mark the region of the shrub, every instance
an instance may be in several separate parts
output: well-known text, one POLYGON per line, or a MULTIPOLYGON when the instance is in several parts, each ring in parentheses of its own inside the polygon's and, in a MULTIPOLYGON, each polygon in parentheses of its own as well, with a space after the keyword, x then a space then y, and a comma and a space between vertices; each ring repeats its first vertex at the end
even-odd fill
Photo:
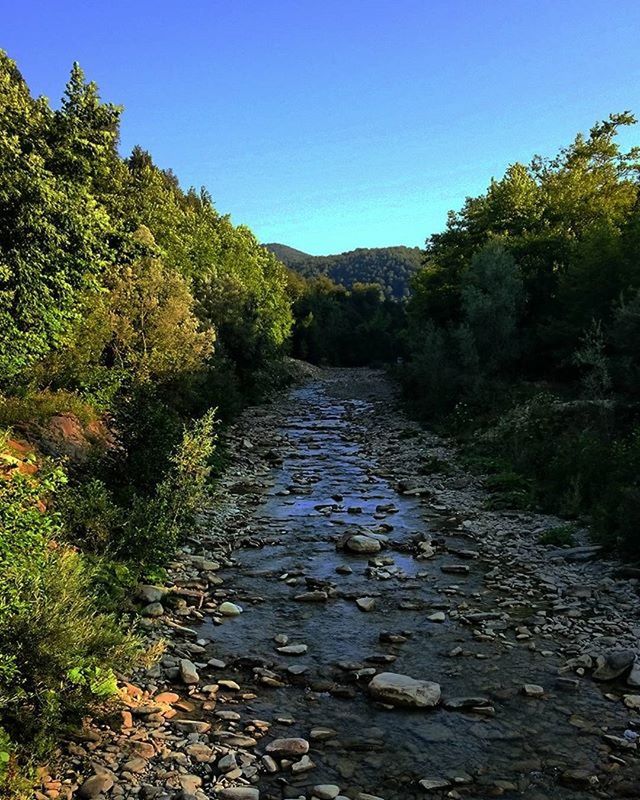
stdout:
POLYGON ((531 507, 533 502, 532 491, 532 480, 512 471, 505 471, 486 477, 484 481, 485 488, 494 495, 487 502, 487 507, 493 509, 526 509, 531 507))
POLYGON ((92 478, 88 480, 64 487, 57 497, 57 507, 64 519, 64 533, 70 543, 80 544, 85 551, 97 554, 105 554, 114 550, 114 534, 122 526, 125 515, 124 509, 120 508, 114 501, 111 493, 103 481, 97 478, 92 478))
POLYGON ((134 636, 124 634, 112 616, 101 611, 93 585, 93 571, 86 559, 76 551, 60 543, 62 537, 61 516, 51 508, 52 498, 66 479, 60 470, 43 467, 36 477, 16 476, 0 482, 0 567, 3 577, 3 591, 0 603, 0 726, 19 749, 27 746, 34 755, 42 754, 49 739, 63 726, 78 720, 95 698, 103 698, 115 689, 113 670, 126 668, 139 650, 134 636))
POLYGON ((14 425, 34 422, 44 424, 54 416, 63 413, 75 415, 82 424, 86 425, 97 420, 98 416, 93 406, 72 392, 64 391, 42 391, 27 393, 21 396, 0 397, 0 427, 10 427, 14 425))
POLYGON ((185 429, 183 437, 170 459, 171 467, 168 473, 158 486, 154 496, 150 500, 137 495, 134 499, 131 514, 124 528, 120 552, 130 558, 143 559, 147 565, 160 566, 171 555, 181 536, 194 521, 196 513, 202 505, 211 471, 211 459, 215 450, 216 439, 215 432, 216 422, 214 409, 185 429))
POLYGON ((418 470, 419 474, 425 476, 435 474, 448 475, 453 472, 453 468, 450 463, 436 456, 432 456, 423 461, 418 470))
POLYGON ((567 546, 573 546, 575 542, 575 534, 576 530, 574 525, 568 524, 564 524, 546 530, 539 538, 540 544, 558 546, 562 547, 567 546))

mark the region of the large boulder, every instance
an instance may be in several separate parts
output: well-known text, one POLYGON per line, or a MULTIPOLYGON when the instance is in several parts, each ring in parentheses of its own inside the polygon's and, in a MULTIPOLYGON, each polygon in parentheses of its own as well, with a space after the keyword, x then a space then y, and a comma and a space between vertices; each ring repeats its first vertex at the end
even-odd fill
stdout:
POLYGON ((369 694, 375 699, 391 705, 414 708, 433 708, 439 703, 441 695, 440 685, 434 682, 422 680, 417 680, 405 675, 393 673, 380 673, 374 677, 368 686, 369 694))
POLYGON ((607 653, 603 656, 599 656, 596 662, 597 666, 592 675, 594 680, 605 681, 611 681, 621 676, 631 669, 636 659, 636 655, 634 651, 630 650, 618 650, 607 653))

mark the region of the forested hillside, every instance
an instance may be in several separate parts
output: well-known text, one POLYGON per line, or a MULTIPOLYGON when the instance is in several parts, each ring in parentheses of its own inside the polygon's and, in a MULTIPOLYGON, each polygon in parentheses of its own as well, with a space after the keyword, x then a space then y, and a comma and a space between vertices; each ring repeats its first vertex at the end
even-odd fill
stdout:
POLYGON ((402 372, 406 395, 413 408, 426 419, 439 421, 466 441, 468 458, 488 474, 487 483, 496 490, 496 503, 512 507, 543 506, 574 518, 587 515, 597 536, 606 543, 640 555, 640 350, 640 201, 639 191, 640 149, 620 150, 617 133, 636 122, 630 112, 611 116, 551 158, 536 157, 529 165, 514 164, 480 196, 468 198, 462 210, 451 213, 446 230, 427 239, 425 268, 416 276, 408 312, 407 351, 411 361, 402 372))
POLYGON ((336 255, 322 256, 313 256, 281 244, 271 243, 264 246, 270 250, 285 264, 307 278, 326 276, 336 283, 350 289, 355 283, 378 284, 388 299, 402 299, 408 297, 410 290, 410 281, 421 265, 423 255, 420 249, 402 246, 381 248, 362 248, 336 255))
POLYGON ((123 159, 118 152, 120 108, 100 100, 98 90, 75 64, 59 108, 31 95, 14 62, 0 52, 0 571, 3 577, 0 610, 0 784, 15 790, 20 787, 15 758, 24 746, 42 756, 53 732, 79 718, 92 701, 113 691, 115 666, 121 670, 140 654, 136 639, 118 624, 133 582, 163 566, 183 532, 190 528, 213 462, 216 420, 230 416, 248 398, 255 398, 277 380, 279 355, 293 325, 285 269, 244 226, 237 227, 215 210, 206 191, 182 190, 174 174, 155 167, 152 156, 139 147, 123 159))

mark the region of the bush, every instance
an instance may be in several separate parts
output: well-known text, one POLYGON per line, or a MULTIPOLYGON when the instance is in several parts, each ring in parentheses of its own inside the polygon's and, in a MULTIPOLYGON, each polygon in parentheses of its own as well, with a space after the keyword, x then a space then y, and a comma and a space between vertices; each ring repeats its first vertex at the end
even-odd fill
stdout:
POLYGON ((550 545, 562 547, 570 547, 574 545, 575 541, 575 526, 570 524, 564 524, 549 529, 542 534, 539 538, 539 543, 546 545, 550 545))
POLYGON ((485 477, 484 483, 485 487, 493 495, 486 504, 489 509, 524 509, 531 508, 533 502, 532 491, 532 480, 509 470, 485 477))
POLYGON ((158 486, 154 496, 150 500, 137 495, 134 499, 130 516, 124 528, 122 540, 119 544, 119 553, 124 557, 143 560, 149 566, 160 566, 173 552, 181 536, 194 521, 196 513, 201 506, 206 493, 216 441, 215 430, 216 424, 215 411, 211 410, 185 430, 183 437, 170 459, 171 467, 168 473, 158 486))
POLYGON ((98 415, 93 406, 72 392, 64 391, 41 391, 27 393, 21 396, 0 397, 0 427, 10 427, 15 425, 33 422, 43 424, 47 422, 54 416, 62 413, 75 415, 83 425, 87 425, 98 420, 98 415))
POLYGON ((423 461, 418 470, 419 474, 425 476, 434 474, 447 475, 451 474, 454 471, 452 465, 447 461, 436 456, 432 456, 423 461))
POLYGON ((114 670, 127 668, 140 650, 135 637, 123 633, 113 616, 102 612, 95 592, 91 565, 77 551, 62 544, 61 516, 51 508, 52 499, 65 480, 60 470, 43 468, 38 475, 31 477, 16 476, 0 480, 0 567, 3 577, 3 590, 0 606, 0 726, 19 751, 27 747, 32 755, 42 755, 49 741, 62 727, 80 719, 92 702, 115 692, 114 670))
POLYGON ((84 551, 103 555, 116 550, 114 539, 115 532, 121 528, 126 515, 124 510, 115 503, 111 493, 103 481, 97 478, 92 478, 87 481, 65 486, 57 498, 57 507, 64 519, 64 533, 70 543, 81 545, 84 551))

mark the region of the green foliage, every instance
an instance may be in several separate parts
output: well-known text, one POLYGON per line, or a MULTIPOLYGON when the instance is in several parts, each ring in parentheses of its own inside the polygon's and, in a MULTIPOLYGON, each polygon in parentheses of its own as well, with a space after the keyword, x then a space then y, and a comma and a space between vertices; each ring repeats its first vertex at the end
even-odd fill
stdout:
POLYGON ((340 366, 359 366, 367 364, 388 363, 398 356, 400 349, 398 334, 403 322, 403 309, 396 303, 383 298, 377 285, 354 284, 350 291, 324 276, 295 287, 299 293, 293 307, 296 323, 291 337, 294 356, 316 363, 328 363, 340 366))
POLYGON ((523 286, 519 269, 513 257, 497 242, 490 242, 473 256, 469 268, 463 275, 461 287, 461 302, 463 327, 470 340, 468 346, 460 348, 463 365, 474 361, 484 373, 493 373, 511 361, 517 352, 516 330, 520 308, 523 300, 523 286), (475 351, 472 356, 464 356, 467 348, 475 351))
POLYGON ((467 459, 488 475, 489 507, 528 507, 533 504, 571 516, 590 514, 595 535, 609 545, 640 555, 637 424, 640 417, 640 206, 638 202, 639 147, 623 152, 615 139, 619 130, 636 122, 627 111, 599 123, 552 159, 534 158, 529 165, 512 164, 500 180, 493 180, 484 195, 468 198, 461 210, 449 214, 447 228, 427 240, 424 268, 415 276, 409 308, 408 365, 400 372, 408 402, 418 415, 435 420, 466 442, 467 459))
POLYGON ((561 547, 572 547, 575 543, 575 536, 576 530, 574 525, 570 524, 565 524, 550 528, 543 533, 539 538, 539 543, 546 545, 551 545, 561 547))
POLYGON ((38 437, 56 414, 74 414, 83 426, 99 427, 105 436, 85 459, 70 458, 64 469, 45 467, 37 454, 28 466, 33 478, 17 476, 20 458, 0 452, 0 568, 4 574, 0 604, 0 727, 0 776, 8 752, 12 784, 18 786, 17 765, 28 759, 27 744, 40 754, 61 725, 77 719, 91 703, 113 694, 115 670, 124 670, 136 644, 117 627, 133 582, 145 573, 161 570, 204 500, 215 451, 214 406, 225 420, 284 380, 281 361, 293 321, 287 271, 272 253, 261 247, 251 232, 217 212, 207 191, 183 190, 173 173, 159 169, 147 152, 137 147, 126 160, 118 154, 120 108, 101 101, 97 86, 74 64, 60 107, 54 111, 45 98, 33 98, 15 64, 0 50, 0 424, 38 437))
POLYGON ((87 425, 97 420, 98 416, 94 407, 85 400, 73 393, 65 390, 51 391, 47 390, 35 393, 31 392, 22 395, 0 397, 0 427, 7 428, 16 425, 32 422, 43 424, 49 421, 51 417, 62 413, 75 415, 82 424, 87 425))
POLYGON ((50 350, 66 340, 77 318, 76 301, 78 295, 108 261, 108 244, 112 229, 108 214, 84 183, 67 179, 58 169, 53 142, 56 135, 57 117, 43 99, 33 100, 15 64, 0 51, 0 209, 0 371, 4 382, 14 379, 50 350))
POLYGON ((112 616, 102 612, 93 588, 92 569, 84 557, 61 543, 63 533, 61 516, 50 507, 64 482, 64 475, 58 470, 43 469, 34 477, 15 476, 0 481, 0 566, 3 576, 3 590, 0 605, 0 723, 17 748, 44 749, 50 737, 63 725, 78 719, 90 703, 115 691, 113 669, 124 669, 136 655, 139 645, 132 636, 124 634, 112 616))
POLYGON ((134 557, 143 558, 146 564, 153 566, 161 566, 174 550, 180 538, 195 521, 196 512, 203 504, 211 471, 211 461, 215 447, 215 432, 216 422, 214 412, 210 411, 185 430, 182 440, 170 457, 171 467, 165 478, 159 483, 152 499, 137 495, 133 498, 131 513, 121 538, 123 552, 134 557))
POLYGON ((579 349, 575 352, 573 360, 576 366, 583 368, 584 372, 583 379, 583 392, 588 399, 601 402, 605 401, 611 390, 611 382, 607 357, 605 351, 605 343, 600 321, 593 321, 592 325, 583 335, 579 349))
POLYGON ((487 507, 494 510, 501 509, 527 509, 532 507, 532 481, 524 476, 511 471, 507 471, 488 476, 484 479, 484 486, 492 495, 486 503, 487 507))

